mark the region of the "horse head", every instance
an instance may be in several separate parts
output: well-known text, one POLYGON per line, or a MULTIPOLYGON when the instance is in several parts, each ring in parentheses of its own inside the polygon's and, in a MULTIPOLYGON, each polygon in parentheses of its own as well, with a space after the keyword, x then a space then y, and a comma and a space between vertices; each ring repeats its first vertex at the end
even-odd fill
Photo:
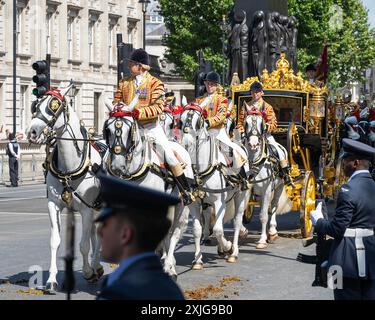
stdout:
POLYGON ((205 112, 203 108, 197 104, 192 103, 185 106, 180 119, 179 127, 182 131, 182 145, 188 150, 195 145, 196 141, 196 137, 200 134, 202 130, 208 135, 205 125, 205 112))
POLYGON ((109 163, 108 168, 113 175, 120 176, 125 174, 126 165, 126 161, 132 158, 132 153, 136 145, 136 135, 138 131, 138 126, 132 111, 125 110, 124 105, 118 104, 113 106, 111 101, 106 98, 105 104, 110 112, 109 113, 109 117, 105 122, 103 128, 103 137, 109 147, 109 155, 108 159, 109 163))
POLYGON ((158 125, 160 125, 168 138, 169 136, 170 138, 172 130, 174 126, 174 117, 173 110, 170 109, 172 108, 166 107, 162 110, 164 111, 159 115, 158 120, 158 125))
POLYGON ((74 84, 72 82, 68 87, 61 89, 52 89, 48 91, 40 98, 32 103, 31 109, 32 119, 28 130, 28 139, 30 143, 44 144, 52 132, 57 132, 65 128, 66 125, 69 120, 69 109, 65 97, 74 84))
POLYGON ((253 154, 259 152, 264 142, 264 136, 266 132, 266 127, 264 117, 264 113, 255 108, 251 108, 246 103, 247 111, 247 116, 245 120, 245 136, 247 141, 249 152, 253 154))

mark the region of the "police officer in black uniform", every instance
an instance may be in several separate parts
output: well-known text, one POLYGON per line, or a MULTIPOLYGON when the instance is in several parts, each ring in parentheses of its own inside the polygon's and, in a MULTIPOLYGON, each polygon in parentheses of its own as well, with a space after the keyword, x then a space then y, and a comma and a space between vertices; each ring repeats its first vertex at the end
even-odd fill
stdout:
POLYGON ((134 183, 121 180, 113 177, 101 176, 101 193, 104 203, 104 207, 96 221, 101 223, 98 229, 98 233, 102 241, 102 258, 108 262, 120 264, 105 280, 102 289, 98 296, 98 300, 183 300, 184 296, 176 283, 164 272, 159 258, 155 253, 156 248, 166 235, 171 224, 167 217, 168 207, 175 205, 181 200, 177 197, 139 186, 134 183))
POLYGON ((13 133, 9 133, 9 139, 10 141, 7 146, 7 153, 9 157, 9 170, 11 185, 9 186, 14 187, 18 187, 18 169, 19 165, 18 164, 20 157, 20 147, 13 133))
POLYGON ((342 155, 345 175, 351 178, 342 186, 338 197, 336 211, 331 221, 324 220, 321 210, 321 206, 311 213, 311 220, 317 233, 328 235, 334 238, 328 262, 328 268, 342 268, 342 289, 334 287, 334 299, 339 300, 350 300, 375 299, 375 238, 374 234, 375 220, 374 198, 375 194, 375 183, 370 174, 369 169, 375 154, 375 149, 365 144, 349 139, 343 139, 344 154, 342 155))

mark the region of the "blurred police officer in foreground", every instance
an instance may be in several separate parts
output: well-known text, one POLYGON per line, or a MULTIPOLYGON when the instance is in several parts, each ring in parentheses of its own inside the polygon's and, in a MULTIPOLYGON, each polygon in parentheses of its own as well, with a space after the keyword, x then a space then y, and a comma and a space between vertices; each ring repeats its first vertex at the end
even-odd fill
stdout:
POLYGON ((154 252, 158 245, 166 235, 170 226, 170 222, 167 217, 168 207, 176 204, 181 200, 177 197, 159 192, 111 177, 101 176, 102 188, 101 192, 104 206, 96 221, 101 223, 98 229, 98 233, 102 240, 102 258, 106 261, 119 264, 118 268, 113 271, 104 282, 103 287, 98 299, 120 300, 124 299, 135 300, 163 300, 172 299, 179 300, 184 299, 182 292, 175 282, 164 272, 159 258, 154 252))
POLYGON ((335 266, 341 267, 343 278, 343 289, 334 289, 334 296, 336 300, 375 299, 375 239, 374 235, 375 219, 374 201, 375 197, 375 183, 368 170, 375 154, 375 149, 365 144, 349 139, 343 139, 344 152, 343 157, 344 173, 350 178, 342 187, 338 197, 336 211, 331 221, 324 220, 320 205, 311 214, 311 220, 317 233, 326 234, 334 238, 334 242, 329 256, 328 267, 335 266))

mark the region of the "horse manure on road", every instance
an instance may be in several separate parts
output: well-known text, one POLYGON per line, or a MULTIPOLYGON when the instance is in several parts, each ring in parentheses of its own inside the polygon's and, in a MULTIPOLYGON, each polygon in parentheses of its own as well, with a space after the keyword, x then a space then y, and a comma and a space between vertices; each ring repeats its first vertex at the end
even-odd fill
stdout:
POLYGON ((36 289, 28 288, 30 289, 24 290, 18 290, 15 292, 23 294, 38 295, 43 295, 44 293, 44 291, 36 289))
MULTIPOLYGON (((184 294, 187 299, 195 300, 199 300, 208 299, 210 295, 218 295, 222 293, 223 293, 227 286, 235 282, 239 282, 241 281, 240 277, 232 277, 226 276, 228 277, 223 277, 219 282, 219 286, 209 285, 206 287, 196 289, 192 290, 185 290, 184 294)), ((238 296, 240 294, 237 292, 233 292, 233 294, 238 296)), ((227 294, 223 297, 226 298, 230 298, 227 294)))

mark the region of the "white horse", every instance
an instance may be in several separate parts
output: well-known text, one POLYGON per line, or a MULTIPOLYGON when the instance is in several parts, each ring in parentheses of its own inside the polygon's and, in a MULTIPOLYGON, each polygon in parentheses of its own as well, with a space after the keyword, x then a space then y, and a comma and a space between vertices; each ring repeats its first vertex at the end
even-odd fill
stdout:
MULTIPOLYGON (((105 122, 103 135, 105 136, 109 147, 109 154, 107 160, 107 169, 111 174, 120 178, 133 181, 140 185, 164 192, 178 192, 172 176, 164 167, 162 152, 153 147, 152 141, 146 140, 141 127, 133 117, 131 111, 122 111, 121 108, 116 109, 108 99, 105 104, 110 111, 110 116, 105 122)), ((193 269, 199 269, 203 266, 200 245, 200 241, 202 230, 200 223, 199 205, 195 202, 186 207, 181 203, 176 206, 172 220, 172 226, 169 233, 164 243, 167 254, 163 256, 164 260, 164 270, 175 279, 177 278, 177 273, 175 269, 176 262, 174 256, 174 251, 176 246, 187 226, 190 211, 193 217, 193 225, 195 245, 195 251, 193 263, 193 269)), ((186 166, 184 172, 187 177, 193 178, 191 161, 188 153, 183 147, 176 143, 170 141, 172 148, 186 166)), ((169 117, 168 114, 163 113, 160 117, 169 117)), ((158 125, 162 125, 159 118, 158 125)))
POLYGON ((271 155, 266 142, 265 133, 265 123, 262 114, 258 111, 254 110, 249 112, 245 120, 245 145, 248 151, 249 157, 250 168, 253 173, 253 177, 250 181, 252 185, 252 190, 260 204, 261 210, 260 215, 260 219, 262 226, 261 236, 256 246, 257 249, 263 249, 268 246, 267 239, 274 241, 277 237, 277 228, 276 215, 285 213, 290 211, 292 207, 292 203, 288 197, 285 189, 283 180, 277 173, 278 159, 271 155), (268 211, 270 210, 271 216, 269 233, 267 238, 268 211))
POLYGON ((47 150, 51 147, 51 140, 56 141, 52 153, 46 157, 47 172, 46 181, 47 185, 48 205, 51 228, 50 246, 51 250, 51 259, 49 273, 46 288, 53 293, 57 287, 56 275, 58 271, 56 261, 57 252, 61 241, 61 215, 64 208, 70 215, 74 212, 80 212, 82 219, 82 235, 80 245, 80 249, 83 259, 83 277, 90 282, 96 281, 105 273, 100 263, 100 245, 93 220, 96 213, 94 209, 100 190, 100 183, 92 170, 92 165, 101 163, 101 159, 98 153, 87 140, 87 130, 81 126, 77 115, 65 100, 65 96, 73 84, 66 88, 49 92, 39 100, 33 104, 33 115, 28 132, 29 142, 39 144, 47 143, 47 150), (91 267, 89 263, 90 239, 92 244, 93 256, 91 267))
MULTIPOLYGON (((204 124, 204 119, 202 113, 203 109, 196 105, 188 105, 185 109, 181 116, 182 139, 181 144, 188 150, 193 162, 193 167, 195 175, 195 186, 196 190, 203 202, 203 208, 205 217, 210 217, 211 206, 215 214, 215 222, 213 228, 213 232, 218 242, 218 252, 219 256, 223 257, 227 256, 227 262, 236 262, 239 254, 238 243, 239 234, 242 227, 242 220, 243 214, 250 196, 249 190, 241 191, 238 185, 233 183, 228 185, 226 177, 226 169, 223 165, 224 160, 222 155, 219 151, 219 147, 213 137, 210 136, 204 124), (233 243, 225 238, 223 226, 227 205, 232 200, 234 201, 233 212, 228 213, 229 218, 234 217, 234 232, 233 243)), ((210 225, 206 221, 205 228, 210 225)))

